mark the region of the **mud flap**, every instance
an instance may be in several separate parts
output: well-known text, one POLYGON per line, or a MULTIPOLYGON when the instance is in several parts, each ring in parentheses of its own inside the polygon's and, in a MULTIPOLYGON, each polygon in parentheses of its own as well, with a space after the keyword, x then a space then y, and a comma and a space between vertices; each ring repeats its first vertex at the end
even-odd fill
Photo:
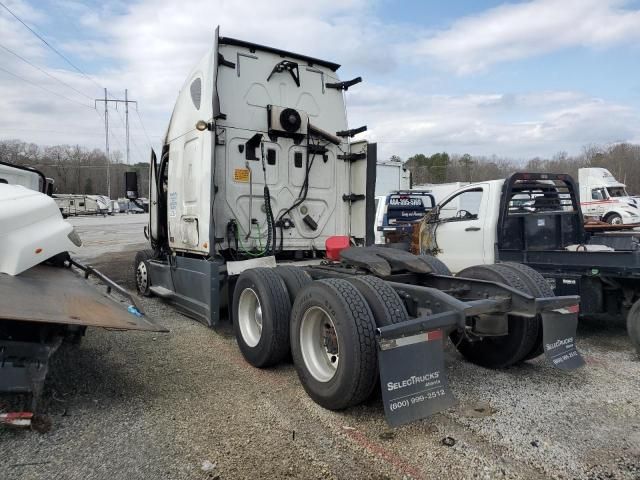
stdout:
POLYGON ((410 336, 394 339, 379 340, 379 366, 382 395, 387 422, 394 427, 424 418, 453 406, 457 402, 449 388, 444 365, 444 336, 442 330, 435 330, 410 336))
POLYGON ((561 308, 541 313, 543 325, 543 342, 545 355, 551 364, 555 367, 562 370, 573 370, 583 366, 585 362, 580 354, 577 350, 575 344, 576 333, 578 321, 578 312, 577 307, 571 307, 561 308))

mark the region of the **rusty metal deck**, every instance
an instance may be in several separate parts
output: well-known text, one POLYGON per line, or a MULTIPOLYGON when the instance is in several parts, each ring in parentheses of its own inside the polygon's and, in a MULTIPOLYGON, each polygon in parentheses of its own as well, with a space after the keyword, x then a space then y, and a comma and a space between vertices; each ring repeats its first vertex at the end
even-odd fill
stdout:
POLYGON ((139 317, 127 311, 129 303, 119 301, 89 282, 69 268, 62 268, 44 265, 39 265, 15 276, 0 273, 0 320, 10 320, 87 326, 121 330, 136 330, 162 332, 169 330, 150 321, 144 316, 139 317))

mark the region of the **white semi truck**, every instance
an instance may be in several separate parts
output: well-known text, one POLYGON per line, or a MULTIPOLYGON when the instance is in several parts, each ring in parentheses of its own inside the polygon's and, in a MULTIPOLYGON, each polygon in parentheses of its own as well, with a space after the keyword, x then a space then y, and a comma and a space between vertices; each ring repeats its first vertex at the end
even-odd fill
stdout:
MULTIPOLYGON (((327 409, 343 409, 364 401, 380 381, 387 420, 395 426, 449 407, 454 400, 447 384, 443 352, 444 340, 451 334, 458 349, 470 360, 489 367, 503 367, 545 353, 553 365, 567 371, 583 364, 574 344, 578 296, 542 298, 487 278, 476 280, 437 275, 443 264, 432 257, 419 257, 395 249, 367 246, 373 242, 376 146, 351 139, 367 127, 350 129, 345 114, 344 92, 362 80, 341 81, 336 74, 339 64, 219 35, 217 29, 211 49, 188 75, 176 103, 158 160, 153 152, 150 171, 150 222, 146 229, 151 249, 137 253, 134 266, 136 286, 142 295, 157 295, 212 328, 229 319, 220 315, 227 305, 239 348, 249 364, 262 368, 284 361, 291 352, 300 381, 312 399, 327 409)), ((506 283, 535 276, 535 272, 512 269, 503 279, 506 283)), ((134 177, 127 179, 130 198, 138 196, 134 177)))
POLYGON ((579 169, 578 176, 580 203, 584 216, 595 217, 601 220, 614 225, 640 223, 640 210, 636 199, 627 193, 625 184, 618 182, 607 169, 591 167, 579 169))

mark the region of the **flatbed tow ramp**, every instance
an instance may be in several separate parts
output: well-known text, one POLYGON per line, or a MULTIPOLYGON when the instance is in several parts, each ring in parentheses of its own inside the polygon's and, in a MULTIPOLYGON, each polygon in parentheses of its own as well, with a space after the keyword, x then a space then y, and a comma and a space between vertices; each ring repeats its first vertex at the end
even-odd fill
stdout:
POLYGON ((84 279, 68 262, 66 268, 42 264, 15 276, 0 273, 0 353, 0 391, 14 393, 33 393, 32 409, 36 409, 48 370, 49 360, 65 338, 79 341, 87 327, 99 327, 119 331, 132 330, 152 332, 167 332, 167 329, 154 323, 147 318, 139 302, 125 290, 97 271, 73 261, 69 262, 84 272, 84 279), (106 291, 102 291, 86 279, 92 274, 106 284, 106 291), (110 293, 115 290, 124 298, 118 299, 110 293))

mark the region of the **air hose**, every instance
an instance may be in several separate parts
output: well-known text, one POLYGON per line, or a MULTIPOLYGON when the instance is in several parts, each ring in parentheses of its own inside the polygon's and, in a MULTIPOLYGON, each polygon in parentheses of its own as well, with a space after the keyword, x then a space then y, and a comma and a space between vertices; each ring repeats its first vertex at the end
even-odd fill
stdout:
POLYGON ((267 255, 271 254, 275 255, 276 251, 276 229, 270 198, 270 192, 267 184, 266 167, 264 155, 264 144, 261 142, 261 158, 264 177, 264 191, 265 211, 267 223, 267 241, 265 251, 267 255))

